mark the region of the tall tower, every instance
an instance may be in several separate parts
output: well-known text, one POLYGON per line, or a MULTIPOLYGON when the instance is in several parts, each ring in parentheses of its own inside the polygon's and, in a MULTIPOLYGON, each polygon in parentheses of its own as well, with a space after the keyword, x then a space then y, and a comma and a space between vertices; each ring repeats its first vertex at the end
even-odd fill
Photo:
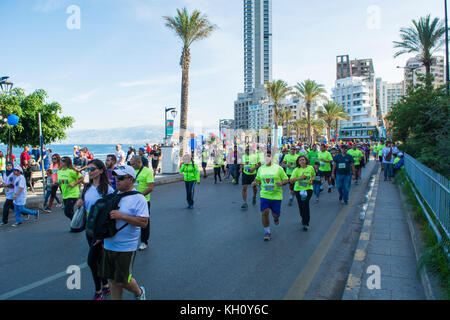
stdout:
POLYGON ((254 88, 262 87, 266 82, 272 80, 272 0, 244 0, 244 91, 248 93, 252 92, 254 88))

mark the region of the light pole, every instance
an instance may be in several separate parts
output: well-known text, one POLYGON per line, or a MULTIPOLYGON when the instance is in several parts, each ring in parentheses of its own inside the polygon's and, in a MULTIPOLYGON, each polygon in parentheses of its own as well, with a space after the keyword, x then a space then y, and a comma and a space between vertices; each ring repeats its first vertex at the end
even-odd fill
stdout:
POLYGON ((412 91, 414 91, 414 74, 415 74, 414 70, 421 68, 423 66, 411 67, 405 67, 397 66, 397 68, 400 68, 410 70, 412 74, 412 91))
POLYGON ((177 112, 175 108, 165 108, 165 132, 164 145, 167 146, 167 112, 171 111, 172 116, 175 118, 177 114, 177 112))
MULTIPOLYGON (((7 93, 8 95, 11 91, 13 86, 13 83, 12 82, 8 82, 9 76, 4 76, 0 77, 0 88, 2 93, 7 93)), ((9 159, 6 160, 12 162, 12 150, 10 140, 10 125, 8 128, 8 151, 9 159)))
POLYGON ((448 21, 447 16, 448 18, 447 11, 447 0, 445 0, 445 33, 446 53, 446 94, 449 95, 450 76, 449 57, 449 53, 448 40, 449 42, 448 35, 448 21))

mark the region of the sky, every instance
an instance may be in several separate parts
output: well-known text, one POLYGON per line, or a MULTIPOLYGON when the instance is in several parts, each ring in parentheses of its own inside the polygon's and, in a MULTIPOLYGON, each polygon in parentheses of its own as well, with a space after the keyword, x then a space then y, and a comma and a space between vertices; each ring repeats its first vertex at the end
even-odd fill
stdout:
MULTIPOLYGON (((243 0, 0 0, 0 20, 2 24, 2 47, 0 55, 0 76, 8 75, 16 87, 24 88, 28 94, 37 89, 45 89, 49 96, 48 101, 58 101, 63 107, 63 115, 75 117, 74 129, 100 129, 164 124, 164 106, 180 109, 181 71, 179 64, 182 45, 175 34, 165 26, 162 16, 175 16, 177 8, 197 9, 219 28, 209 38, 192 44, 191 59, 188 121, 190 126, 201 127, 218 126, 218 119, 234 118, 234 102, 239 92, 243 92, 243 0), (73 9, 79 9, 79 21, 73 9)), ((394 59, 393 41, 399 41, 399 28, 412 26, 412 20, 429 14, 433 17, 444 18, 444 0, 320 0, 316 1, 296 0, 273 0, 273 79, 284 79, 290 86, 310 78, 326 86, 329 97, 336 77, 336 56, 346 54, 352 59, 373 58, 376 76, 388 82, 403 81, 403 70, 395 67, 404 65, 411 54, 394 59)), ((179 124, 179 112, 174 123, 179 124)))

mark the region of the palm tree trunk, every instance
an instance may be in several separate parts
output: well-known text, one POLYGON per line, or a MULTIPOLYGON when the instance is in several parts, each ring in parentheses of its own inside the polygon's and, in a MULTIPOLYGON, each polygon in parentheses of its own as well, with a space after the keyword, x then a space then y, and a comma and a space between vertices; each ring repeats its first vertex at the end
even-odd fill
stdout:
POLYGON ((336 134, 335 132, 336 139, 337 141, 337 134, 339 134, 338 123, 338 119, 334 120, 336 121, 336 134))
POLYGON ((180 147, 179 154, 180 160, 182 159, 187 141, 185 137, 187 129, 188 100, 189 82, 190 52, 189 48, 185 47, 183 50, 181 63, 182 69, 181 99, 180 122, 179 147, 180 147))
POLYGON ((307 130, 308 134, 308 143, 311 144, 311 122, 310 115, 311 107, 310 103, 307 103, 307 118, 308 126, 307 130))
POLYGON ((331 140, 331 123, 328 123, 327 138, 329 144, 331 140))

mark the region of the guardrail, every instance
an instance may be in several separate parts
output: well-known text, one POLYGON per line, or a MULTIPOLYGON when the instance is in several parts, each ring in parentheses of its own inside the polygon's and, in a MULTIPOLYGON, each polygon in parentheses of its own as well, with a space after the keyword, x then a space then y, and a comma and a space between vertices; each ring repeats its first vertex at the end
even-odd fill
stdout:
MULTIPOLYGON (((404 164, 406 172, 417 190, 432 212, 434 216, 446 234, 449 239, 450 237, 449 233, 450 225, 450 184, 449 180, 424 165, 406 153, 404 155, 404 164)), ((440 243, 441 237, 438 231, 437 238, 440 243)), ((431 226, 434 226, 433 222, 429 221, 431 226)))

